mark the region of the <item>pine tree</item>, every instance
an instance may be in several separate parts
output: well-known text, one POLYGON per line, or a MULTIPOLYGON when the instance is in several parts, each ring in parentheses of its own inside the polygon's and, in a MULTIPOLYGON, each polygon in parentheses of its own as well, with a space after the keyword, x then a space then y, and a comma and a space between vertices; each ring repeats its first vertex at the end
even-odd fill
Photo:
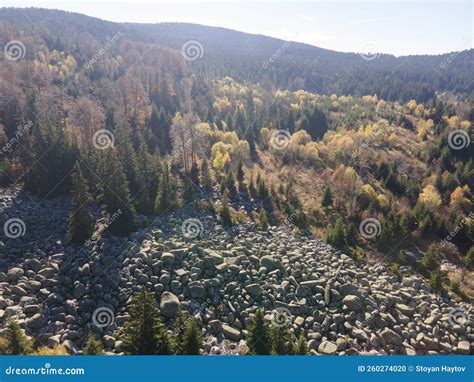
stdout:
POLYGON ((102 182, 102 198, 104 205, 105 211, 112 216, 118 216, 110 225, 108 229, 112 235, 121 236, 125 236, 136 229, 136 212, 131 200, 127 179, 122 165, 115 154, 112 149, 107 149, 108 154, 105 159, 104 168, 104 174, 102 182))
POLYGON ((261 310, 257 310, 255 317, 252 321, 250 325, 248 330, 247 343, 252 354, 261 355, 269 355, 271 352, 271 342, 270 331, 268 325, 265 321, 264 314, 261 310))
POLYGON ((241 160, 240 160, 238 164, 237 171, 237 179, 239 183, 243 182, 244 180, 245 174, 244 176, 243 164, 241 160))
POLYGON ((102 355, 103 353, 103 348, 102 344, 99 340, 95 339, 94 335, 91 333, 89 333, 86 343, 83 349, 83 354, 86 355, 102 355))
POLYGON ((165 332, 164 327, 159 318, 154 294, 143 289, 133 296, 129 311, 130 317, 125 324, 123 331, 123 339, 124 349, 127 354, 140 355, 167 354, 171 353, 171 347, 169 335, 165 332))
POLYGON ((181 348, 184 354, 189 355, 199 355, 202 347, 202 333, 200 328, 196 319, 192 319, 191 321, 187 323, 183 336, 183 342, 181 348))
POLYGON ((7 348, 6 349, 6 353, 10 355, 26 355, 32 353, 32 344, 30 339, 23 333, 19 324, 14 320, 9 318, 7 322, 6 329, 4 336, 5 336, 7 348))
POLYGON ((308 349, 306 341, 302 332, 297 342, 294 347, 294 354, 297 355, 307 355, 308 351, 308 349))
POLYGON ((207 159, 204 159, 202 163, 201 170, 201 183, 204 190, 209 191, 207 192, 212 191, 212 178, 211 176, 209 163, 207 159))
POLYGON ((324 207, 332 206, 333 202, 332 192, 330 186, 327 186, 324 191, 321 201, 321 205, 324 207))
POLYGON ((293 351, 291 343, 291 336, 287 325, 283 324, 274 324, 270 331, 272 347, 272 354, 277 355, 290 355, 293 351))
POLYGON ((174 179, 170 173, 169 167, 166 164, 161 175, 158 193, 157 194, 155 204, 155 209, 156 213, 160 214, 168 210, 176 208, 178 203, 177 200, 177 194, 176 196, 177 188, 174 179))
POLYGON ((269 224, 268 219, 266 212, 264 208, 261 208, 259 212, 259 219, 260 225, 263 230, 265 230, 267 229, 269 224))
POLYGON ((235 183, 236 181, 234 173, 232 169, 233 168, 230 168, 226 175, 225 182, 225 188, 228 192, 231 199, 235 199, 237 196, 237 189, 235 183))
POLYGON ((340 248, 344 247, 345 243, 345 237, 344 224, 341 218, 338 218, 335 225, 329 232, 327 236, 327 240, 330 244, 340 248))
POLYGON ((232 215, 228 204, 228 200, 227 193, 224 193, 224 195, 222 201, 222 205, 220 209, 219 214, 221 218, 222 224, 225 226, 232 226, 233 224, 232 215))
POLYGON ((256 199, 257 195, 257 193, 253 179, 253 174, 250 179, 249 188, 248 186, 250 196, 254 199, 256 199))
POLYGON ((423 257, 421 262, 425 270, 429 271, 433 271, 439 267, 438 260, 438 254, 436 244, 432 243, 428 248, 423 257))
POLYGON ((83 244, 92 234, 94 227, 94 219, 88 208, 88 206, 91 201, 88 185, 83 175, 80 167, 78 163, 75 164, 72 180, 72 209, 69 218, 69 231, 72 243, 83 244))

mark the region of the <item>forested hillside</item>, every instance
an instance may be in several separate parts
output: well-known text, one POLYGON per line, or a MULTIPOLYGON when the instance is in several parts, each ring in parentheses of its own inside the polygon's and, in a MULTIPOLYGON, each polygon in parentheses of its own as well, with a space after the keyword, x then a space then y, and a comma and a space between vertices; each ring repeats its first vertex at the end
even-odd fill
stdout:
POLYGON ((59 43, 76 50, 76 54, 85 54, 84 49, 94 41, 105 42, 106 38, 122 32, 124 39, 145 43, 155 43, 178 50, 188 41, 199 41, 199 50, 206 53, 192 63, 191 69, 220 77, 230 76, 240 82, 258 83, 267 88, 277 88, 291 90, 305 90, 317 93, 360 96, 374 93, 384 100, 408 102, 411 98, 424 103, 433 98, 436 92, 448 91, 468 95, 472 94, 473 88, 471 79, 473 51, 453 52, 436 56, 416 56, 396 57, 376 52, 362 54, 337 52, 308 45, 219 28, 180 23, 142 24, 121 24, 104 21, 73 13, 35 9, 20 10, 3 8, 0 14, 0 20, 4 20, 27 33, 33 30, 36 37, 43 38, 50 44, 59 43), (81 43, 77 44, 78 37, 81 43))
MULTIPOLYGON (((292 297, 307 298, 310 304, 340 308, 343 302, 360 315, 364 293, 354 291, 351 283, 344 292, 331 291, 354 281, 362 289, 374 282, 370 303, 397 310, 396 319, 404 325, 413 313, 405 290, 387 304, 383 282, 417 276, 430 284, 420 290, 449 294, 451 300, 468 300, 474 298, 472 192, 474 181, 472 138, 472 51, 441 56, 395 57, 383 55, 373 60, 305 45, 215 28, 182 24, 118 24, 60 11, 0 9, 0 44, 5 48, 0 63, 0 186, 5 190, 1 224, 20 218, 24 236, 5 230, 8 256, 0 262, 0 274, 14 283, 23 278, 16 253, 37 254, 42 261, 61 262, 67 253, 74 257, 60 267, 49 265, 39 283, 63 268, 58 294, 78 300, 89 293, 105 304, 109 295, 117 296, 116 312, 125 313, 122 305, 135 290, 133 282, 153 288, 157 294, 181 291, 183 279, 193 299, 212 299, 212 319, 223 318, 225 337, 239 342, 253 308, 239 316, 239 310, 249 306, 220 283, 237 282, 264 309, 284 294, 291 311, 292 297), (92 287, 102 273, 89 270, 91 266, 108 269, 103 253, 117 255, 117 274, 106 275, 110 286, 92 287), (246 248, 245 234, 254 239, 260 258, 252 258, 252 248, 246 248), (270 272, 271 285, 257 286, 263 270, 270 272), (183 237, 176 238, 182 224, 172 224, 190 213, 183 225, 183 237), (207 232, 207 218, 214 219, 219 228, 207 232), (37 210, 47 215, 47 223, 38 223, 37 210), (41 238, 55 241, 42 249, 41 238), (206 281, 198 286, 197 268, 206 281), (213 243, 223 256, 204 246, 213 243), (327 287, 312 279, 319 277, 329 282, 327 287), (293 278, 283 286, 282 274, 293 278), (183 260, 182 273, 173 267, 183 260), (311 264, 308 275, 301 264, 311 264), (30 203, 28 210, 15 202, 30 203), (93 257, 93 265, 81 263, 93 257), (271 254, 279 259, 262 260, 271 254), (200 246, 189 244, 196 237, 200 246), (374 260, 384 265, 370 267, 374 260), (325 239, 332 247, 313 238, 325 239), (185 50, 190 40, 193 51, 185 50)), ((346 332, 356 339, 353 346, 360 351, 370 339, 338 319, 333 326, 316 316, 332 341, 346 332)), ((311 339, 320 353, 336 354, 322 339, 295 328, 292 352, 307 351, 303 342, 311 339)), ((194 325, 178 348, 170 351, 164 338, 159 353, 196 354, 195 342, 203 341, 194 325)), ((386 328, 380 335, 390 344, 388 353, 429 352, 432 348, 406 346, 386 328)), ((462 332, 457 332, 454 347, 435 349, 443 353, 467 352, 462 332)), ((174 293, 161 308, 167 319, 176 317, 174 293)), ((397 326, 384 312, 375 325, 365 316, 367 327, 397 326)), ((79 303, 83 319, 90 319, 91 300, 79 303)), ((5 296, 21 297, 23 289, 6 288, 5 296)), ((313 328, 313 321, 298 317, 298 327, 313 328)), ((124 351, 134 354, 133 338, 126 338, 124 351)), ((131 316, 140 319, 140 303, 135 300, 131 316)), ((54 307, 55 297, 46 293, 43 300, 54 307)), ((29 259, 25 276, 36 268, 29 259)), ((296 316, 313 316, 300 307, 296 316)), ((423 321, 433 317, 420 307, 423 321)), ((30 325, 33 332, 41 327, 41 320, 30 325)), ((290 354, 276 345, 272 353, 290 354)), ((354 321, 357 313, 347 314, 346 321, 354 321)), ((449 306, 440 307, 447 320, 449 306)), ((255 354, 257 345, 246 341, 255 354)), ((448 339, 452 328, 443 328, 448 339)), ((370 344, 380 352, 381 343, 370 344)))

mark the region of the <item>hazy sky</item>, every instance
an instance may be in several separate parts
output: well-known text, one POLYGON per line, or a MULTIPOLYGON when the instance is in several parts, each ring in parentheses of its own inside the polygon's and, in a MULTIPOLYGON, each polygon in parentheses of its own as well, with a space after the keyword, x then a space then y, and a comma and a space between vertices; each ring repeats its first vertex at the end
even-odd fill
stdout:
POLYGON ((220 26, 247 32, 261 34, 310 44, 339 51, 392 53, 396 55, 417 54, 437 54, 472 48, 473 11, 471 1, 428 0, 410 1, 373 0, 369 1, 321 1, 317 0, 295 1, 196 1, 159 1, 91 0, 67 1, 45 0, 28 1, 2 0, 2 6, 53 8, 77 12, 107 20, 118 21, 153 23, 167 21, 188 22, 214 26, 220 26))

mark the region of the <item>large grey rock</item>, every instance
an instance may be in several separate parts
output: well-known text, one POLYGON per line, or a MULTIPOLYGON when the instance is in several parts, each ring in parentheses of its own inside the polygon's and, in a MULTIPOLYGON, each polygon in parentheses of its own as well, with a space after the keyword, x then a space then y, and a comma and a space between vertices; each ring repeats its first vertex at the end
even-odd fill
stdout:
POLYGON ((238 341, 242 338, 242 334, 239 330, 232 327, 228 325, 224 324, 223 326, 222 324, 222 332, 227 339, 234 341, 238 341))
POLYGON ((392 330, 388 328, 385 328, 381 333, 382 338, 388 343, 394 345, 401 346, 403 342, 403 340, 401 336, 392 330))
POLYGON ((161 259, 161 260, 165 266, 171 266, 174 264, 175 260, 175 255, 171 253, 167 252, 166 252, 162 254, 161 259))
POLYGON ((360 298, 354 295, 348 295, 344 297, 343 302, 349 309, 354 311, 358 311, 362 310, 363 306, 363 304, 360 298))
POLYGON ((336 354, 337 350, 337 345, 334 343, 329 341, 325 341, 321 343, 318 348, 318 353, 326 355, 332 355, 336 354))
POLYGON ((188 286, 189 292, 192 298, 197 298, 199 299, 204 298, 205 294, 205 288, 201 282, 199 281, 191 281, 188 286))
POLYGON ((19 278, 24 275, 24 273, 23 269, 16 267, 12 267, 14 268, 9 269, 7 273, 8 280, 11 282, 15 282, 18 281, 19 278))
POLYGON ((246 291, 253 297, 260 297, 262 293, 262 289, 260 285, 255 283, 256 284, 250 284, 246 286, 246 291))
POLYGON ((280 269, 282 267, 280 261, 276 259, 272 256, 263 256, 260 260, 260 266, 265 268, 270 272, 276 269, 280 269))
POLYGON ((115 344, 115 338, 109 335, 104 335, 102 338, 102 342, 104 346, 104 348, 108 349, 113 348, 114 348, 115 344))
POLYGON ((46 316, 40 313, 38 313, 34 315, 29 319, 26 322, 27 327, 32 330, 37 330, 42 328, 47 324, 48 320, 46 316))
POLYGON ((468 354, 470 353, 471 345, 469 341, 460 341, 457 346, 459 354, 468 354))
POLYGON ((160 310, 161 314, 167 318, 171 318, 175 317, 179 310, 180 304, 179 300, 177 296, 170 292, 166 291, 162 293, 160 303, 160 310))

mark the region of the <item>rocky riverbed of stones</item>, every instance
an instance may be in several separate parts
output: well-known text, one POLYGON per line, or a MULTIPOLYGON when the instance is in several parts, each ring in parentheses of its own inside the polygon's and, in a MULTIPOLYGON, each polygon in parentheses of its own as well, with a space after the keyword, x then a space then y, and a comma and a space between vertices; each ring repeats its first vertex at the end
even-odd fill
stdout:
POLYGON ((15 239, 2 236, 0 245, 0 336, 7 316, 12 316, 39 344, 52 347, 61 343, 73 354, 79 354, 88 332, 93 331, 109 353, 120 354, 122 342, 116 332, 128 318, 127 306, 133 293, 143 287, 155 291, 161 317, 170 328, 179 310, 186 310, 200 321, 204 336, 204 354, 242 354, 246 352, 245 334, 248 323, 257 309, 262 309, 273 324, 287 324, 296 336, 303 332, 312 354, 470 354, 474 337, 470 315, 472 304, 455 304, 431 290, 421 278, 413 275, 396 276, 382 263, 361 263, 317 239, 295 235, 285 226, 272 227, 267 231, 260 231, 250 222, 225 230, 210 214, 192 209, 185 209, 155 220, 150 218, 147 226, 125 238, 106 236, 86 246, 69 245, 66 239, 68 200, 41 201, 16 190, 0 190, 1 226, 10 218, 20 218, 25 224, 25 234, 15 239), (197 229, 187 232, 189 218, 197 229))

